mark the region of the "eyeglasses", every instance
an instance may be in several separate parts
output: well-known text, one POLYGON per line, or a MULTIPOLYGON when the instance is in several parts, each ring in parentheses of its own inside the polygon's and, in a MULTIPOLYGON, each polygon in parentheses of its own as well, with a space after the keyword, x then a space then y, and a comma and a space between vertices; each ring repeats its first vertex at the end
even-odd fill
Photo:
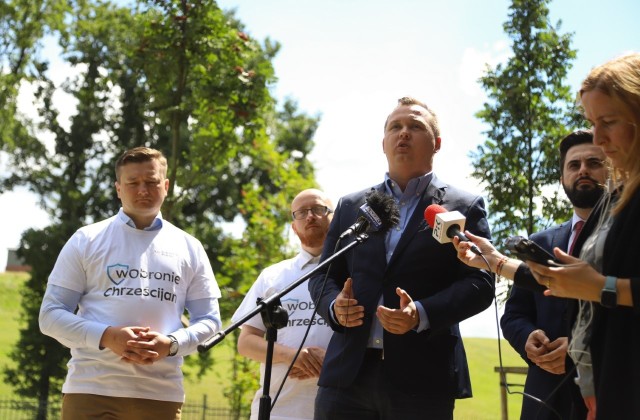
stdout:
POLYGON ((333 211, 326 206, 315 206, 310 208, 299 209, 293 212, 292 211, 292 215, 294 220, 300 220, 305 219, 310 211, 316 216, 320 217, 324 217, 333 212, 333 211))

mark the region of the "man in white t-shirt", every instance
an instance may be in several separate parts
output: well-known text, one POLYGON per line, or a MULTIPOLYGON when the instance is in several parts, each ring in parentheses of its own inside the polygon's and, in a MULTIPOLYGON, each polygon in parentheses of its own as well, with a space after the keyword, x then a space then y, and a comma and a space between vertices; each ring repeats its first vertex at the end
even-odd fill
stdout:
POLYGON ((202 245, 197 239, 162 219, 160 209, 168 190, 167 161, 160 151, 143 147, 127 150, 116 162, 116 190, 122 206, 118 214, 108 219, 80 228, 65 244, 50 275, 41 307, 39 321, 41 330, 72 350, 63 391, 62 420, 110 418, 131 420, 145 418, 179 420, 184 399, 183 378, 181 370, 182 356, 195 352, 198 346, 220 330, 221 324, 218 302, 220 292, 209 261, 202 245), (190 325, 184 328, 180 318, 186 308, 190 313, 190 325))
MULTIPOLYGON (((289 317, 287 326, 277 331, 277 341, 274 345, 270 395, 273 401, 307 329, 311 325, 307 339, 294 365, 270 414, 271 420, 313 419, 314 402, 317 391, 317 380, 324 360, 325 350, 333 332, 319 315, 311 319, 314 309, 314 305, 310 297, 306 282, 282 297, 281 302, 289 317)), ((292 228, 300 240, 302 250, 294 258, 282 261, 265 269, 255 282, 234 314, 232 321, 236 322, 255 307, 257 298, 266 298, 281 290, 317 266, 332 216, 333 211, 331 203, 323 192, 315 189, 308 189, 299 193, 292 202, 292 228)), ((264 364, 266 359, 267 343, 265 339, 266 328, 259 314, 242 325, 238 343, 238 352, 245 357, 261 362, 261 387, 257 392, 252 403, 251 420, 258 419, 260 398, 263 394, 262 385, 264 381, 264 364)))

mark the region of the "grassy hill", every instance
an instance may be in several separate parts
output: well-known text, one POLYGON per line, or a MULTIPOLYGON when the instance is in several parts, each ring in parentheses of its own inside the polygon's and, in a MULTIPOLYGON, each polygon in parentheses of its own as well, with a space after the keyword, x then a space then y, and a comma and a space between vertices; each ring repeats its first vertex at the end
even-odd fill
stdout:
MULTIPOLYGON (((491 420, 500 418, 500 398, 499 377, 493 368, 498 365, 498 343, 496 339, 476 338, 464 338, 465 346, 470 367, 474 398, 456 401, 455 420, 491 420)), ((0 273, 0 369, 11 363, 7 354, 17 341, 21 325, 19 321, 20 297, 20 290, 29 275, 22 273, 0 273)), ((215 361, 213 370, 200 380, 195 380, 195 375, 191 375, 185 382, 187 399, 192 402, 198 402, 206 398, 209 405, 214 404, 224 406, 228 405, 223 395, 223 385, 227 380, 230 360, 234 351, 228 339, 229 343, 223 343, 211 350, 215 361)), ((503 366, 524 366, 523 362, 507 343, 503 342, 502 346, 503 366)), ((518 395, 510 395, 508 399, 509 403, 509 418, 518 419, 522 398, 518 395)), ((14 395, 11 389, 5 382, 0 381, 0 396, 9 397, 14 395)), ((509 383, 524 383, 524 375, 513 375, 508 377, 509 383)))

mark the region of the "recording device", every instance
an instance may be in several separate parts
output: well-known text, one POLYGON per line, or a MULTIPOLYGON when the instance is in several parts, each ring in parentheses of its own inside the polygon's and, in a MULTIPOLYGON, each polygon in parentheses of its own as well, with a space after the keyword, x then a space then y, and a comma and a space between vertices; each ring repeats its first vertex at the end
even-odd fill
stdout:
POLYGON ((554 256, 534 242, 521 236, 511 236, 505 240, 505 248, 514 253, 520 259, 524 261, 531 261, 548 266, 557 266, 559 265, 554 256))
MULTIPOLYGON (((453 237, 458 237, 461 241, 470 242, 468 238, 463 234, 466 219, 464 215, 457 211, 448 211, 442 206, 435 204, 431 204, 424 210, 424 217, 427 223, 432 229, 432 236, 441 244, 451 242, 453 237)), ((475 244, 471 244, 471 251, 478 255, 482 255, 480 250, 475 244)))
POLYGON ((378 191, 374 189, 365 196, 365 202, 359 209, 357 221, 340 235, 339 241, 352 234, 357 235, 364 232, 384 232, 388 230, 399 222, 399 209, 396 202, 392 197, 378 191))

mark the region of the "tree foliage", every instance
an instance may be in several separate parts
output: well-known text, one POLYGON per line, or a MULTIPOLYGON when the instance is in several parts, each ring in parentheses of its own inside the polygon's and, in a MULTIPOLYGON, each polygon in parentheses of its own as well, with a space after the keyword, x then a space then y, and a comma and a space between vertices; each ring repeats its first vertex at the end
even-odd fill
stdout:
POLYGON ((560 140, 576 127, 578 119, 570 89, 564 82, 576 53, 570 46, 572 34, 559 34, 561 21, 554 28, 549 19, 548 0, 513 0, 503 29, 512 41, 513 54, 506 64, 499 64, 493 69, 489 68, 479 82, 488 93, 488 100, 476 116, 488 125, 487 140, 471 153, 474 168, 473 176, 482 181, 490 202, 490 212, 494 235, 499 240, 517 232, 532 233, 567 217, 569 206, 555 193, 550 195, 545 187, 557 186, 560 178, 558 145, 560 140))
MULTIPOLYGON (((224 294, 220 304, 226 318, 237 305, 242 293, 255 279, 262 268, 280 259, 289 252, 285 225, 289 220, 289 201, 300 189, 315 186, 313 166, 307 159, 319 118, 300 113, 294 100, 288 100, 279 108, 269 90, 276 80, 271 62, 280 46, 268 39, 261 43, 248 36, 241 22, 209 0, 170 0, 140 1, 130 8, 113 1, 62 2, 69 7, 56 15, 37 21, 44 29, 33 34, 33 52, 22 68, 38 67, 37 77, 28 77, 25 71, 16 72, 16 81, 1 81, 14 87, 6 95, 6 103, 15 103, 18 86, 25 81, 33 88, 35 117, 13 115, 28 135, 15 138, 10 145, 9 166, 0 181, 4 189, 26 186, 37 194, 44 209, 49 213, 54 224, 40 231, 34 230, 22 237, 20 253, 34 269, 24 304, 24 317, 27 324, 14 355, 19 366, 30 365, 30 377, 15 369, 6 372, 21 394, 44 398, 60 386, 62 370, 44 366, 60 367, 67 355, 55 341, 41 337, 37 343, 22 347, 39 334, 36 317, 48 275, 65 240, 80 226, 113 215, 120 207, 113 188, 115 158, 129 147, 145 145, 162 150, 169 160, 170 192, 162 209, 163 217, 202 240, 224 294), (47 62, 36 53, 43 34, 56 28, 61 57, 69 64, 69 76, 58 86, 47 72, 47 62), (62 90, 75 108, 69 122, 63 120, 55 100, 62 90), (43 365, 42 354, 51 355, 43 365)), ((15 40, 5 37, 6 48, 0 52, 0 62, 10 62, 17 48, 15 40)), ((9 3, 16 15, 28 11, 32 2, 17 1, 9 3)), ((211 352, 199 356, 200 374, 213 363, 211 352)))

